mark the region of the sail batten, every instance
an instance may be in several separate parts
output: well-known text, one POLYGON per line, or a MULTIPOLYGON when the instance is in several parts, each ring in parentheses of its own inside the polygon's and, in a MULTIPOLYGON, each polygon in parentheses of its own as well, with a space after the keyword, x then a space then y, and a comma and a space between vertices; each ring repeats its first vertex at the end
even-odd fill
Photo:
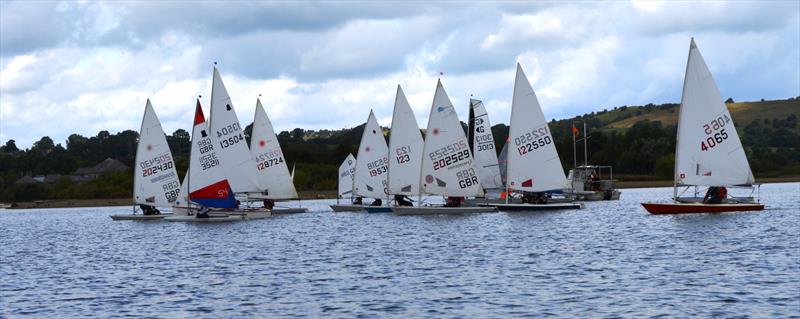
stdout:
POLYGON ((676 147, 675 185, 711 186, 724 186, 754 184, 754 178, 733 121, 710 71, 707 66, 694 40, 692 38, 688 57, 679 117, 676 147))

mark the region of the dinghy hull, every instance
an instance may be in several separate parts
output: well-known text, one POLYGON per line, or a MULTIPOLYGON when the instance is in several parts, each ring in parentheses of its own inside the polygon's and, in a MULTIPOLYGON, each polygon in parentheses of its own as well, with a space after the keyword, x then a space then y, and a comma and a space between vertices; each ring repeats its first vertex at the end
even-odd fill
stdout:
POLYGON ((741 204, 713 204, 691 203, 642 203, 642 206, 651 214, 675 214, 698 213, 718 213, 744 211, 759 211, 764 209, 764 205, 755 203, 741 204))
POLYGON ((276 208, 271 210, 273 215, 290 214, 307 213, 309 209, 305 208, 276 208))
POLYGON ((576 209, 580 209, 584 208, 584 205, 579 203, 552 203, 550 204, 493 204, 481 205, 488 207, 494 207, 501 211, 544 211, 557 210, 576 209))
POLYGON ((370 206, 363 208, 369 213, 391 213, 392 211, 392 207, 380 206, 370 206))
POLYGON ((138 214, 117 214, 115 215, 110 215, 111 219, 116 221, 125 220, 149 221, 154 220, 161 220, 167 217, 173 216, 173 214, 148 215, 138 214))
POLYGON ((497 211, 495 207, 454 207, 432 206, 418 206, 414 207, 391 207, 392 211, 397 215, 405 216, 406 215, 429 215, 452 214, 490 213, 492 213, 497 211))
POLYGON ((209 214, 211 215, 207 218, 199 218, 195 216, 191 215, 185 216, 173 216, 163 219, 170 222, 180 222, 203 223, 230 222, 241 221, 245 219, 241 216, 237 215, 209 214))
POLYGON ((342 204, 340 205, 338 204, 334 205, 329 205, 331 209, 335 212, 350 212, 363 211, 366 207, 362 205, 342 204))

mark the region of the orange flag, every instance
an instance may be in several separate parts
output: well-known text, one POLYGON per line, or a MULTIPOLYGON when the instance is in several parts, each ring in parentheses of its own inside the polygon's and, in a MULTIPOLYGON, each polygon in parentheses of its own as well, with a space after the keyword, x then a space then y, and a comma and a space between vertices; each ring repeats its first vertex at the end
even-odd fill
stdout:
POLYGON ((575 137, 579 136, 579 131, 574 125, 573 123, 572 127, 572 131, 575 137))

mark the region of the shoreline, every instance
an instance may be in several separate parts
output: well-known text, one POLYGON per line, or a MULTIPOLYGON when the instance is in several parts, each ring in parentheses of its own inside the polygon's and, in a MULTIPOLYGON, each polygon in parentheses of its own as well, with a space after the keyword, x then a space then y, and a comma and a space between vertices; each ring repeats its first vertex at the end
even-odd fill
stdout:
MULTIPOLYGON (((45 208, 69 208, 92 207, 125 206, 132 206, 132 198, 117 198, 115 199, 65 199, 43 200, 28 202, 17 202, 13 203, 14 207, 8 208, 6 210, 38 209, 45 208)), ((616 181, 617 189, 651 188, 656 187, 669 187, 673 185, 673 181, 669 180, 654 180, 650 181, 616 181)), ((332 199, 336 199, 336 190, 306 190, 298 192, 301 200, 332 199)), ((760 178, 756 181, 761 184, 777 183, 800 182, 800 176, 760 178)), ((297 200, 277 201, 280 202, 289 202, 297 200)))

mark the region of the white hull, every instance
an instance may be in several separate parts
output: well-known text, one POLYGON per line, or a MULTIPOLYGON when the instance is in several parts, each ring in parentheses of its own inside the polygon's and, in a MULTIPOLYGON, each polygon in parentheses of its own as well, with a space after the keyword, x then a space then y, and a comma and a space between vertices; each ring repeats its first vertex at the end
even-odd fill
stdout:
POLYGON ((365 207, 364 205, 342 204, 337 204, 333 205, 329 205, 334 212, 349 212, 364 211, 365 207))
POLYGON ((454 207, 432 206, 417 206, 415 207, 392 207, 392 210, 395 214, 403 216, 408 215, 429 215, 452 214, 488 213, 498 211, 493 207, 454 207))
POLYGON ((123 220, 137 220, 141 221, 156 220, 161 220, 167 217, 173 216, 173 214, 148 215, 139 214, 118 214, 114 215, 110 215, 111 219, 116 221, 123 220))

